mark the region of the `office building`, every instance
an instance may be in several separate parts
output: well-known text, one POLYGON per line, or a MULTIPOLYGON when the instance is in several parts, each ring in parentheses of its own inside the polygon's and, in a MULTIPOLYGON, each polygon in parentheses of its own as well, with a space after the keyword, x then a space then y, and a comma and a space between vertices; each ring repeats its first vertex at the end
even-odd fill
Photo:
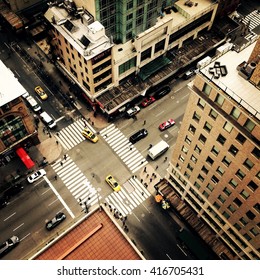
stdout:
POLYGON ((219 255, 231 259, 260 259, 260 253, 260 167, 259 163, 260 149, 260 93, 258 83, 252 84, 251 79, 260 74, 255 74, 259 61, 257 49, 259 45, 259 40, 238 53, 230 50, 200 70, 193 82, 190 83, 190 96, 177 140, 167 172, 166 178, 173 191, 170 196, 173 204, 182 216, 186 218, 198 233, 212 248, 219 255))
POLYGON ((22 85, 18 81, 10 70, 0 60, 0 71, 1 75, 0 92, 0 166, 7 165, 13 158, 20 157, 28 169, 35 165, 34 164, 25 150, 34 144, 39 143, 37 132, 33 118, 22 97, 23 94, 28 94, 22 85))

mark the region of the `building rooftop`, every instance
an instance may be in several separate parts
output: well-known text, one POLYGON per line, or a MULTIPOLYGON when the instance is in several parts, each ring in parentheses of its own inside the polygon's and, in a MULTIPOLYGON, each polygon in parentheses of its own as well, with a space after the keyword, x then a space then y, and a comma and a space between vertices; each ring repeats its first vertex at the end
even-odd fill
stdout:
POLYGON ((58 5, 54 3, 51 3, 49 8, 45 14, 46 19, 52 24, 57 31, 61 33, 66 40, 83 56, 89 59, 108 49, 112 47, 113 44, 111 44, 109 38, 105 34, 105 28, 100 22, 94 21, 92 16, 83 8, 78 8, 70 3, 66 6, 65 2, 58 5))
POLYGON ((102 212, 97 208, 82 219, 78 223, 74 224, 74 221, 72 227, 62 234, 56 235, 58 237, 49 243, 45 248, 41 249, 38 253, 31 257, 31 259, 40 260, 139 260, 144 259, 133 243, 127 236, 127 235, 113 220, 113 218, 105 208, 101 208, 102 212))
POLYGON ((27 92, 24 87, 23 87, 10 69, 6 67, 4 63, 0 60, 0 73, 1 77, 0 88, 0 107, 17 98, 23 94, 27 92))
POLYGON ((226 53, 202 69, 200 70, 205 76, 224 90, 224 92, 237 102, 246 110, 251 114, 260 119, 260 90, 253 85, 244 75, 239 72, 239 66, 244 63, 248 60, 252 52, 256 42, 254 42, 239 53, 231 50, 226 53), (216 65, 226 69, 226 73, 227 74, 223 75, 216 73, 216 65))

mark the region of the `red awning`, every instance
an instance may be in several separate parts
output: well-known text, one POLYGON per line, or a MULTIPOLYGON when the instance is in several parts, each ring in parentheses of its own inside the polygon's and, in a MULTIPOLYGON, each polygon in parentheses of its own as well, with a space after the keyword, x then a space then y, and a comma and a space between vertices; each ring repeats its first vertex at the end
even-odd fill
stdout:
POLYGON ((16 153, 20 158, 21 159, 28 169, 32 168, 35 164, 31 159, 27 153, 23 148, 18 148, 16 151, 16 153))

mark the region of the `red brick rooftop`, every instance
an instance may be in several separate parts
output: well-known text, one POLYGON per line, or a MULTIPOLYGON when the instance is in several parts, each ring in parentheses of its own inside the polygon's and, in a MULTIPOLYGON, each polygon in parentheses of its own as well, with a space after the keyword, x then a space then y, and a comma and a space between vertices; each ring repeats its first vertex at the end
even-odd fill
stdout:
POLYGON ((96 210, 90 214, 72 229, 65 234, 60 236, 57 240, 52 241, 47 247, 31 259, 38 260, 139 260, 143 259, 141 254, 132 244, 125 233, 119 229, 113 221, 109 214, 105 211, 106 209, 102 208, 102 211, 96 210))

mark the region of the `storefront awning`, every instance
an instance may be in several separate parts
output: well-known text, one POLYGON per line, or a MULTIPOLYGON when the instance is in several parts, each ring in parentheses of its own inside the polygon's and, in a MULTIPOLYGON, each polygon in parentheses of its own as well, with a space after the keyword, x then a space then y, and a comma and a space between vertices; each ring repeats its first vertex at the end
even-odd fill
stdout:
POLYGON ((170 63, 171 63, 171 59, 170 61, 167 57, 162 56, 164 57, 160 57, 154 60, 143 67, 141 69, 138 75, 143 81, 147 79, 150 76, 159 70, 163 67, 170 63))
POLYGON ((18 148, 16 151, 16 153, 20 158, 28 169, 32 168, 35 164, 31 159, 27 153, 23 148, 18 148))

